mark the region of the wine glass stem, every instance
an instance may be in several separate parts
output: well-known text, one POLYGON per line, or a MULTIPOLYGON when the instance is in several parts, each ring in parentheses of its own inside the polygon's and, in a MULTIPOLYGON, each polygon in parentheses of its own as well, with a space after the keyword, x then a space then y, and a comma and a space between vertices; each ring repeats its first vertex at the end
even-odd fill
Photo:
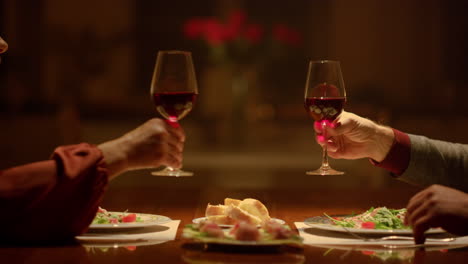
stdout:
POLYGON ((321 167, 322 169, 326 169, 330 168, 329 166, 328 159, 327 146, 327 142, 326 127, 326 123, 324 120, 322 123, 323 138, 324 136, 325 144, 323 145, 322 158, 322 163, 321 167))
MULTIPOLYGON (((167 120, 169 124, 170 125, 175 128, 177 128, 181 125, 179 125, 177 117, 173 116, 169 116, 167 119, 167 120)), ((166 166, 167 170, 168 170, 172 173, 173 172, 178 172, 179 170, 180 169, 176 169, 169 166, 166 166)))

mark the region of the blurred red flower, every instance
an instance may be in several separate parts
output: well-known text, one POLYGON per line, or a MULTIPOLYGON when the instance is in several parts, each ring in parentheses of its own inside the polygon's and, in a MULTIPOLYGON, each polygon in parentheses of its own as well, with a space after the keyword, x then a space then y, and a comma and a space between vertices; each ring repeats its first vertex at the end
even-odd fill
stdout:
POLYGON ((279 24, 274 27, 273 32, 273 37, 280 42, 292 46, 298 46, 303 43, 302 42, 302 38, 301 34, 297 31, 283 24, 279 24))
POLYGON ((187 21, 184 26, 184 32, 185 36, 189 39, 195 39, 200 37, 204 30, 204 20, 200 18, 194 18, 187 21))
POLYGON ((289 27, 284 24, 275 25, 272 29, 268 31, 272 35, 266 36, 266 29, 260 24, 249 22, 247 14, 244 10, 232 10, 225 20, 212 17, 196 17, 188 19, 183 26, 183 30, 184 36, 188 39, 202 41, 212 48, 213 55, 218 60, 241 60, 252 59, 252 53, 258 54, 266 52, 270 50, 265 46, 272 40, 282 45, 297 47, 302 44, 302 36, 298 31, 289 27))
POLYGON ((263 28, 260 26, 255 24, 251 24, 246 27, 244 35, 247 40, 251 43, 254 44, 258 44, 261 40, 263 33, 263 28))
POLYGON ((204 21, 203 29, 202 33, 206 40, 210 45, 219 45, 224 44, 224 43, 226 39, 226 33, 224 29, 224 25, 219 22, 218 20, 212 19, 208 19, 204 21))
POLYGON ((227 25, 226 24, 226 29, 225 33, 228 40, 232 40, 239 36, 241 33, 244 25, 246 21, 247 17, 246 13, 242 10, 235 10, 230 14, 227 25))
POLYGON ((193 18, 186 21, 184 25, 184 35, 189 39, 195 39, 200 38, 205 40, 209 44, 214 46, 224 44, 228 41, 234 41, 240 38, 244 38, 252 43, 259 43, 261 39, 263 31, 262 26, 255 24, 245 24, 247 18, 246 13, 242 10, 236 10, 230 13, 230 14, 226 24, 215 18, 193 18))

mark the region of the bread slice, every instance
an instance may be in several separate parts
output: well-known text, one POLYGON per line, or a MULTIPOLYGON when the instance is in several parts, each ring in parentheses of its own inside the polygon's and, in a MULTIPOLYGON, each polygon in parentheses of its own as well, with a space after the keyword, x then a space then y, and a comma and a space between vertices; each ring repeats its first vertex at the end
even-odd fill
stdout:
POLYGON ((230 205, 226 210, 227 216, 238 222, 242 222, 242 221, 246 222, 250 224, 258 225, 262 223, 262 220, 258 217, 254 215, 253 215, 237 206, 230 205))
POLYGON ((205 211, 205 215, 206 217, 210 216, 219 215, 226 215, 226 210, 227 206, 223 205, 214 205, 208 204, 205 211))
POLYGON ((241 200, 229 198, 225 198, 224 201, 224 205, 229 206, 229 205, 238 206, 241 202, 241 200))
POLYGON ((265 221, 270 219, 269 213, 265 205, 259 201, 255 199, 249 198, 245 198, 247 199, 242 200, 238 206, 241 209, 258 218, 262 221, 265 221))
POLYGON ((207 222, 208 221, 211 221, 219 225, 233 225, 237 223, 237 221, 226 215, 215 215, 206 217, 207 222))

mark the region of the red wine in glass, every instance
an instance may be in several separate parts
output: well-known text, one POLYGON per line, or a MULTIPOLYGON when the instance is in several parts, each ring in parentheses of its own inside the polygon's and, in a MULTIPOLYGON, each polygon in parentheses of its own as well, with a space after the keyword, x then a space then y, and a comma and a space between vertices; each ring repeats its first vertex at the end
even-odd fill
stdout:
POLYGON ((339 116, 343 110, 345 104, 346 98, 344 97, 309 97, 305 99, 305 106, 306 110, 312 118, 316 121, 327 121, 331 122, 339 116))
POLYGON ((196 99, 197 94, 193 92, 162 92, 160 93, 155 93, 153 96, 153 101, 155 105, 157 110, 162 116, 171 121, 175 122, 181 119, 187 115, 191 111, 196 99))

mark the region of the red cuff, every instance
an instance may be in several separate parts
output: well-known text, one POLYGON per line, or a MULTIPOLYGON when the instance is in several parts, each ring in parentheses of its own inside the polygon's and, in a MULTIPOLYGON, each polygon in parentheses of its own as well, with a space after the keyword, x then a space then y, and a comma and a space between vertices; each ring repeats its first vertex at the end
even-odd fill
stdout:
POLYGON ((392 146, 389 152, 383 161, 379 163, 373 160, 370 160, 372 164, 378 167, 383 168, 398 176, 404 173, 407 168, 409 164, 410 159, 411 145, 409 136, 407 134, 395 129, 392 129, 394 133, 394 141, 392 146))
POLYGON ((69 199, 67 207, 62 211, 73 210, 73 212, 68 212, 69 215, 74 215, 74 219, 69 219, 68 223, 75 235, 83 233, 94 218, 108 183, 108 171, 104 161, 102 151, 96 146, 86 143, 58 147, 51 156, 57 161, 60 189, 53 193, 58 197, 66 197, 69 199))
POLYGON ((1 232, 1 242, 15 243, 63 241, 72 239, 77 235, 83 233, 92 221, 106 189, 108 180, 107 170, 103 158, 102 152, 95 146, 83 143, 75 145, 58 147, 52 156, 54 160, 39 162, 21 166, 0 172, 2 188, 0 198, 0 208, 4 209, 5 215, 14 216, 14 221, 9 217, 0 218, 0 225, 9 227, 1 232))

